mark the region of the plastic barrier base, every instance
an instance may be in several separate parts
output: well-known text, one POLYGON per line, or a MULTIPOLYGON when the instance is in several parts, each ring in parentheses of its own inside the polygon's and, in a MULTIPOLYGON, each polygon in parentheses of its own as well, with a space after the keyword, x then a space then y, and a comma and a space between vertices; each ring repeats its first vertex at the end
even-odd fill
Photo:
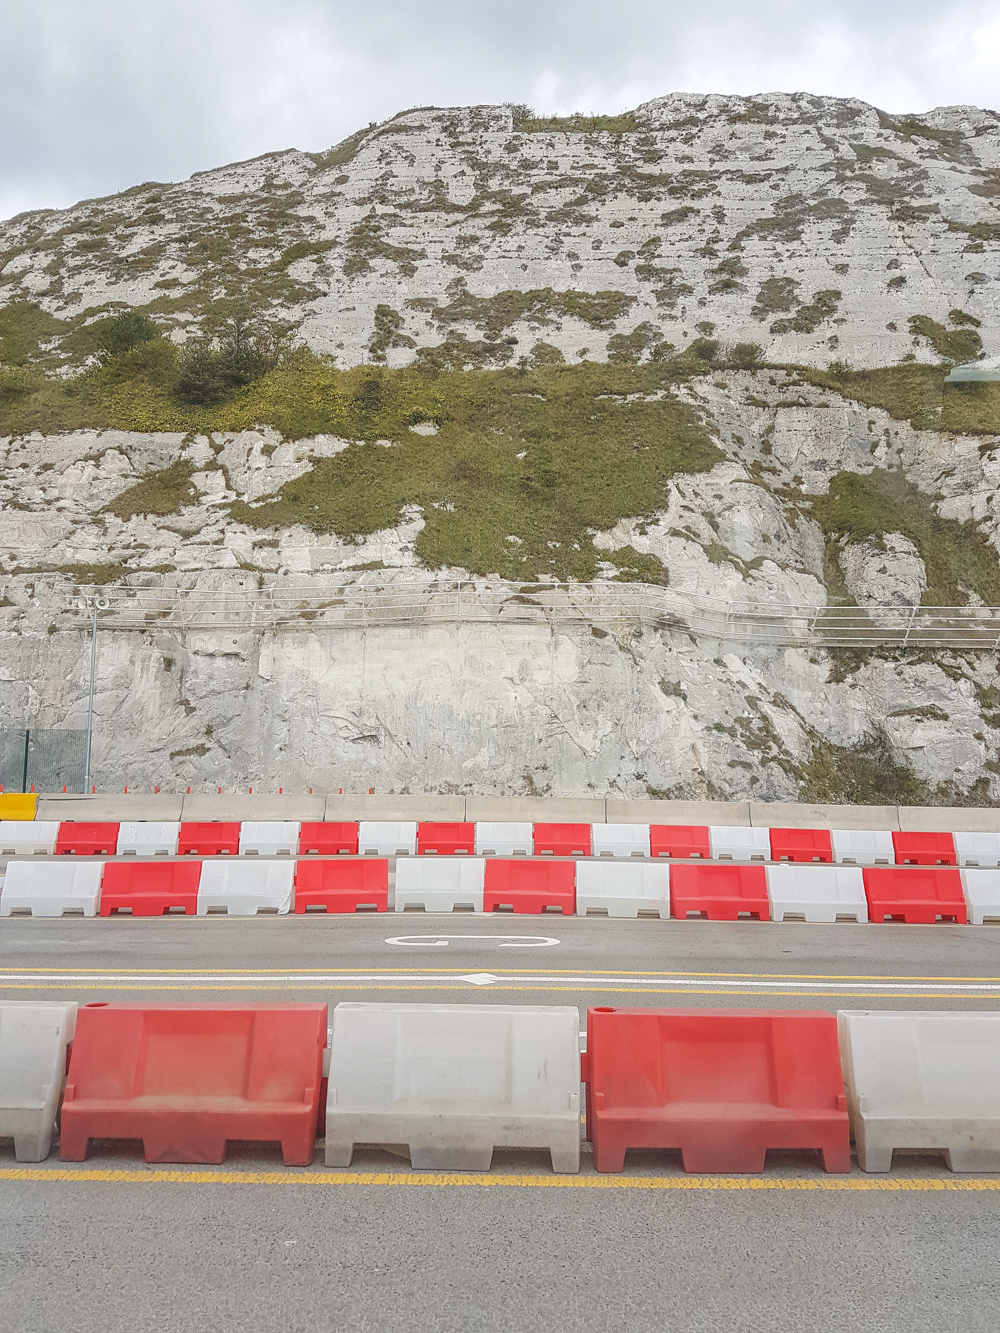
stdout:
POLYGON ((81 912, 86 917, 96 916, 98 912, 104 863, 98 861, 37 863, 24 861, 8 863, 0 898, 0 917, 8 917, 14 912, 28 911, 34 917, 60 917, 66 912, 81 912))
POLYGON ((181 1003, 169 1005, 116 1004, 83 1006, 79 1013, 61 1120, 60 1157, 67 1161, 85 1161, 91 1138, 142 1139, 146 1161, 218 1164, 225 1160, 228 1140, 279 1141, 285 1165, 310 1165, 314 1154, 323 1057, 327 1028, 327 1005, 293 1003, 248 1005, 181 1003))
POLYGON ((576 911, 578 916, 586 916, 588 911, 605 912, 610 918, 637 919, 640 913, 654 914, 665 920, 670 918, 669 878, 671 869, 665 864, 601 864, 595 861, 582 861, 576 865, 576 911))
POLYGON ((170 862, 109 862, 105 864, 100 903, 100 915, 105 917, 128 908, 135 917, 160 916, 178 909, 191 916, 197 913, 199 884, 202 866, 201 860, 170 862))
POLYGON ((850 1149, 846 1126, 834 1130, 829 1116, 808 1117, 798 1113, 765 1108, 744 1107, 726 1114, 713 1108, 710 1113, 699 1107, 688 1113, 659 1113, 642 1120, 634 1112, 601 1114, 602 1133, 594 1146, 594 1166, 599 1173, 622 1173, 627 1149, 656 1149, 680 1151, 684 1172, 694 1174, 763 1173, 768 1149, 817 1150, 826 1173, 847 1173, 850 1169, 850 1149))
POLYGON ((393 856, 402 855, 415 855, 417 851, 417 825, 415 821, 390 822, 382 821, 360 821, 358 850, 363 855, 393 856))
POLYGON ((428 859, 401 860, 397 862, 394 892, 394 908, 397 913, 420 908, 426 912, 451 912, 457 909, 481 913, 483 909, 483 895, 485 859, 465 856, 449 857, 432 856, 428 859))
POLYGON ((56 850, 60 825, 53 821, 6 821, 0 822, 0 856, 16 855, 20 856, 43 855, 53 855, 56 850))
POLYGON ((1000 1171, 1000 1015, 994 1012, 840 1011, 837 1016, 846 1087, 859 1164, 864 1172, 890 1171, 894 1149, 939 1150, 952 1171, 1000 1171))
POLYGON ((591 826, 587 824, 550 824, 535 823, 533 827, 533 847, 535 856, 544 855, 562 856, 583 855, 589 856, 591 852, 591 826))
POLYGON ((834 923, 839 920, 852 919, 859 923, 868 923, 868 908, 861 868, 856 866, 779 864, 767 866, 766 873, 772 919, 779 922, 792 918, 812 923, 834 923))
POLYGON ((357 822, 303 822, 300 827, 299 844, 299 854, 340 855, 338 854, 357 855, 359 831, 357 822))
POLYGON ((552 908, 559 908, 565 916, 574 914, 576 909, 575 884, 575 865, 571 862, 551 862, 493 859, 486 861, 483 901, 483 911, 487 913, 508 908, 519 914, 543 913, 552 908))
POLYGON ((240 825, 239 856, 295 856, 298 850, 300 837, 300 825, 298 821, 277 821, 251 822, 245 821, 240 825))
POLYGON ((513 856, 517 855, 528 856, 532 855, 533 845, 533 825, 529 822, 477 822, 475 826, 475 855, 513 856))
POLYGON ((796 863, 830 863, 834 859, 830 831, 821 829, 779 828, 770 828, 771 860, 778 861, 785 860, 796 863))
POLYGON ((903 832, 893 831, 892 836, 896 865, 909 864, 923 866, 943 865, 952 866, 956 865, 957 856, 953 838, 950 833, 940 832, 903 832))
POLYGON ((850 1135, 834 1015, 810 1011, 659 1010, 600 1008, 588 1009, 587 1052, 582 1064, 587 1090, 587 1125, 598 1172, 621 1172, 628 1148, 679 1149, 686 1172, 762 1172, 768 1149, 819 1150, 826 1172, 847 1172, 850 1168, 850 1135))
POLYGON ((235 861, 207 861, 203 864, 198 892, 198 916, 223 911, 230 916, 255 916, 259 911, 274 912, 282 916, 288 913, 292 904, 294 873, 294 862, 267 861, 255 863, 235 861))
POLYGON ((475 824, 470 822, 459 823, 419 822, 417 830, 417 844, 419 854, 452 856, 464 854, 473 855, 475 848, 475 824))
POLYGON ((696 858, 708 860, 711 856, 708 826, 686 826, 652 825, 650 829, 650 852, 653 857, 668 857, 684 859, 696 858))
POLYGON ((967 907, 962 887, 961 873, 957 868, 928 867, 924 868, 864 868, 863 873, 870 921, 882 924, 886 919, 912 924, 934 924, 939 921, 967 924, 967 907))
POLYGON ((81 856, 116 855, 119 832, 119 823, 96 823, 68 821, 60 823, 55 852, 60 855, 76 854, 81 856))
POLYGON ((325 1157, 327 1166, 350 1166, 355 1143, 395 1143, 408 1145, 412 1167, 430 1170, 489 1170, 494 1148, 548 1148, 555 1172, 576 1173, 579 1168, 579 1017, 575 1007, 416 1004, 412 1005, 340 1003, 333 1012, 325 1157))
POLYGON ((65 1077, 67 1044, 73 1040, 78 1007, 76 1003, 3 1001, 0 1005, 0 1136, 13 1138, 16 1161, 35 1162, 44 1160, 49 1154, 56 1112, 65 1077))
POLYGON ((591 829, 592 845, 592 853, 595 857, 646 858, 650 857, 650 830, 648 825, 632 824, 594 824, 591 829))
MULTIPOLYGON (((975 925, 983 925, 989 922, 1000 922, 1000 869, 968 868, 960 871, 971 921, 975 925)), ((0 896, 0 912, 4 899, 0 896)))
POLYGON ((178 854, 185 855, 189 854, 207 856, 213 856, 227 854, 235 856, 239 854, 240 832, 241 826, 239 822, 181 823, 178 841, 178 854))
POLYGON ((765 921, 770 919, 770 906, 767 891, 765 867, 735 864, 697 864, 682 862, 670 867, 670 890, 673 915, 681 920, 693 913, 717 921, 735 921, 743 917, 765 921))
POLYGON ((327 861, 299 860, 296 865, 294 908, 296 914, 324 910, 328 913, 353 913, 360 910, 372 909, 384 913, 388 907, 388 860, 366 858, 352 861, 327 861))

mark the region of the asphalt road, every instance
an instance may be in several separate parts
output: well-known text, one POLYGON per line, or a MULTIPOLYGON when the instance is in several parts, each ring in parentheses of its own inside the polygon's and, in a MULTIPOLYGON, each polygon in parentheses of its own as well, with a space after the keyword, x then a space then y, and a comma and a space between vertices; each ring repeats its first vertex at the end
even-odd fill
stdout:
POLYGON ((63 994, 83 1000, 203 997, 247 999, 406 1000, 535 1003, 578 1004, 582 1017, 590 1004, 711 1005, 817 1007, 993 1007, 1000 999, 1000 928, 986 927, 776 923, 584 919, 548 914, 531 917, 371 913, 347 916, 58 919, 0 919, 0 995, 12 998, 63 994))
MULTIPOLYGON (((350 1171, 286 1170, 271 1145, 233 1144, 224 1167, 191 1169, 146 1166, 136 1145, 98 1145, 85 1164, 18 1170, 9 1144, 0 1144, 0 1330, 4 1333, 298 1333, 307 1333, 623 1330, 627 1333, 993 1333, 1000 1324, 1000 1177, 953 1177, 935 1155, 898 1155, 889 1177, 826 1177, 811 1154, 772 1154, 761 1178, 687 1178, 672 1154, 630 1153, 624 1178, 597 1177, 586 1154, 580 1178, 553 1177, 546 1154, 496 1153, 490 1176, 434 1177, 412 1172, 404 1155, 374 1148, 359 1152, 350 1171)), ((557 917, 428 916, 409 914, 328 918, 0 921, 0 998, 293 998, 579 1004, 841 1007, 994 1008, 1000 995, 1000 931, 989 928, 583 920, 557 917)))

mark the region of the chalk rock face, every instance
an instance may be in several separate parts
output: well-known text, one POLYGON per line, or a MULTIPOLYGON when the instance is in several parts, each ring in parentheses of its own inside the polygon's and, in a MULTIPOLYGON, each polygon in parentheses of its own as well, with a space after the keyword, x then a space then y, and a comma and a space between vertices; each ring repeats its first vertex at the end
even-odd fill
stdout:
MULTIPOLYGON (((881 727, 894 757, 943 800, 995 793, 1000 756, 1000 674, 990 653, 841 658, 826 649, 752 645, 623 619, 570 625, 538 616, 530 624, 430 622, 434 590, 469 573, 422 568, 413 548, 425 518, 415 507, 396 526, 349 541, 299 528, 255 529, 228 518, 228 499, 266 495, 345 446, 331 436, 288 442, 264 430, 186 439, 174 435, 85 432, 0 441, 0 728, 85 726, 89 664, 89 618, 74 608, 74 566, 106 567, 132 589, 172 587, 225 595, 227 623, 151 612, 131 630, 99 630, 94 773, 98 786, 382 790, 792 798, 813 790, 818 765, 835 772, 845 751, 881 727), (105 508, 116 496, 176 458, 191 461, 193 490, 175 513, 120 518, 105 508), (324 587, 339 579, 329 622, 315 612, 277 624, 251 616, 250 605, 324 587), (391 626, 364 623, 365 590, 377 586, 412 598, 413 623, 391 626), (354 627, 335 618, 350 604, 354 627)), ((699 408, 724 457, 705 472, 675 476, 657 514, 625 519, 593 539, 608 556, 625 547, 662 560, 667 594, 703 607, 822 607, 843 592, 825 581, 838 562, 849 593, 860 606, 916 606, 928 585, 923 556, 898 530, 845 546, 811 511, 839 474, 902 473, 921 489, 926 507, 998 543, 1000 438, 920 430, 824 388, 789 383, 790 375, 726 371, 691 380, 682 390, 699 408)))
MULTIPOLYGON (((402 113, 324 153, 278 152, 197 175, 178 185, 149 185, 62 211, 24 214, 0 226, 0 305, 29 300, 72 327, 116 302, 147 309, 182 342, 201 328, 221 297, 296 329, 307 345, 348 365, 373 359, 400 366, 435 348, 454 363, 500 365, 535 355, 540 343, 569 360, 646 357, 667 343, 681 349, 699 337, 760 344, 769 360, 824 366, 839 360, 861 367, 892 364, 905 356, 935 360, 926 336, 908 322, 923 315, 945 326, 956 309, 977 324, 985 351, 999 352, 1000 116, 974 108, 939 108, 920 116, 892 117, 858 100, 779 93, 744 98, 672 93, 613 119, 530 120, 511 107, 428 108, 402 113)), ((777 432, 786 451, 802 445, 793 415, 777 432)), ((55 331, 49 359, 72 362, 55 331)))
POLYGON ((899 533, 887 533, 883 539, 883 550, 868 542, 847 545, 838 553, 847 588, 861 606, 918 606, 927 587, 926 568, 913 543, 899 533))
MULTIPOLYGON (((156 609, 99 632, 94 773, 99 786, 277 787, 789 798, 826 789, 850 763, 879 778, 903 764, 929 800, 1000 799, 1000 675, 990 653, 839 654, 823 644, 752 643, 717 627, 764 610, 813 625, 839 603, 893 608, 901 626, 923 601, 1000 604, 1000 438, 983 405, 994 385, 952 387, 947 431, 938 371, 926 366, 1000 354, 1000 116, 968 106, 894 117, 856 100, 781 93, 742 98, 672 93, 620 117, 545 121, 510 106, 413 109, 318 154, 294 150, 0 224, 0 309, 32 344, 28 367, 70 380, 84 369, 85 325, 124 305, 147 311, 177 345, 217 329, 221 311, 245 309, 344 367, 362 364, 456 370, 587 362, 670 365, 673 352, 697 346, 667 388, 710 438, 702 471, 681 472, 576 536, 594 546, 601 589, 631 570, 705 622, 618 618, 434 621, 435 598, 464 579, 486 597, 492 569, 423 558, 441 500, 406 500, 385 528, 336 535, 299 507, 268 527, 239 521, 357 443, 328 433, 288 439, 270 425, 234 431, 72 430, 0 438, 0 728, 80 728, 86 719, 90 618, 76 606, 80 588, 183 589, 185 611, 156 609), (365 618, 377 587, 417 608, 409 622, 391 627, 365 618), (850 486, 864 490, 875 527, 860 529, 850 486), (201 614, 196 594, 225 600, 226 619, 201 614), (156 504, 126 501, 149 480, 160 487, 156 504)), ((447 441, 448 425, 421 411, 401 433, 431 450, 447 441)))
MULTIPOLYGON (((273 630, 151 628, 147 633, 100 631, 95 725, 95 772, 98 788, 235 789, 430 791, 509 794, 702 796, 786 800, 800 796, 820 737, 833 746, 862 744, 875 718, 883 724, 897 762, 907 762, 929 788, 972 790, 1000 748, 1000 718, 984 719, 980 700, 1000 687, 995 661, 990 656, 902 665, 874 657, 845 680, 832 679, 830 654, 778 648, 740 649, 696 642, 684 633, 646 629, 616 632, 583 626, 544 627, 462 624, 371 628, 363 632, 292 627, 273 630)), ((38 725, 84 726, 89 652, 86 632, 48 634, 42 629, 4 634, 4 724, 29 714, 38 725)))

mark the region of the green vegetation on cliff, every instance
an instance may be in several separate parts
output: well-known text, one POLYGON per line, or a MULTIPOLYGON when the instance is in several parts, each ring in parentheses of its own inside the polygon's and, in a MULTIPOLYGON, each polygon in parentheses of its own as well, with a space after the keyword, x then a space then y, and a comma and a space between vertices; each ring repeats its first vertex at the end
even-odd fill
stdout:
POLYGON ((868 543, 882 550, 885 534, 899 532, 913 543, 925 564, 928 586, 922 600, 926 606, 965 606, 970 589, 988 605, 1000 605, 1000 571, 995 550, 975 524, 944 518, 936 512, 931 497, 909 482, 901 472, 878 469, 867 475, 841 471, 831 481, 828 493, 813 500, 812 512, 831 542, 868 543))
POLYGON ((538 369, 426 374, 414 369, 393 371, 364 367, 342 372, 305 358, 262 380, 254 400, 286 437, 331 433, 357 442, 331 459, 317 459, 311 472, 285 485, 276 498, 260 505, 235 504, 232 517, 256 527, 300 525, 347 539, 396 525, 408 507, 421 511, 425 522, 416 544, 417 556, 429 567, 456 566, 511 578, 593 578, 602 559, 620 567, 620 578, 658 581, 662 573, 654 559, 628 550, 607 557, 593 548, 592 532, 612 527, 621 517, 651 515, 662 506, 664 485, 677 473, 707 470, 722 456, 692 411, 670 393, 671 375, 661 367, 543 366, 538 369))
POLYGON ((969 434, 1000 434, 1000 382, 971 382, 946 385, 944 381, 949 368, 908 362, 889 367, 861 371, 835 367, 827 371, 806 367, 792 367, 801 379, 885 411, 895 419, 909 421, 916 429, 930 429, 969 434))

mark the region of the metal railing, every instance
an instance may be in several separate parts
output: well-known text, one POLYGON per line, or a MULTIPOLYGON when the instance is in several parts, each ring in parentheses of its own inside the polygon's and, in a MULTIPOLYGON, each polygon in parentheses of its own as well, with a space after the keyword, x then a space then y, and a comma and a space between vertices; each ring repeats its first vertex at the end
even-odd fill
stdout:
POLYGON ((283 626, 314 630, 462 623, 509 625, 583 624, 623 628, 639 625, 670 629, 713 640, 806 647, 848 647, 948 648, 997 652, 1000 647, 1000 607, 874 607, 805 605, 726 600, 638 583, 518 583, 493 580, 433 580, 329 577, 298 583, 280 581, 264 587, 109 586, 100 591, 107 604, 98 614, 101 628, 117 630, 225 630, 244 632, 283 626))

